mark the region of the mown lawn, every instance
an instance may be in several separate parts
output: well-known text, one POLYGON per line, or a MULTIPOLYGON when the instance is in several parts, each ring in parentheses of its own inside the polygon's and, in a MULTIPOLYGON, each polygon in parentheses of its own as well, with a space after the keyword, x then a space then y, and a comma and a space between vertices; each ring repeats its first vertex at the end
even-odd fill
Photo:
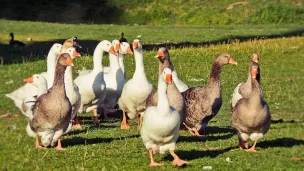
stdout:
MULTIPOLYGON (((188 132, 182 132, 177 147, 176 153, 182 158, 191 162, 184 170, 202 170, 204 166, 211 166, 216 170, 302 170, 304 165, 302 161, 293 160, 294 157, 304 159, 304 114, 303 110, 304 102, 303 94, 304 72, 304 37, 295 37, 293 38, 286 38, 217 45, 195 48, 170 49, 171 59, 175 66, 181 79, 190 86, 207 85, 211 63, 217 52, 227 52, 238 62, 237 66, 228 65, 224 67, 221 75, 222 87, 223 105, 218 115, 209 122, 209 126, 206 132, 207 138, 206 140, 190 136, 188 132), (260 52, 261 82, 266 99, 270 107, 273 121, 270 130, 263 139, 258 142, 257 147, 258 153, 249 153, 239 150, 237 146, 238 141, 235 133, 230 127, 230 100, 233 89, 238 83, 247 80, 248 57, 254 52, 260 52), (225 161, 228 156, 232 160, 229 162, 225 161)), ((3 95, 14 90, 23 84, 23 79, 29 76, 46 70, 46 60, 37 60, 39 61, 12 64, 0 66, 0 114, 10 113, 13 117, 0 119, 0 169, 5 170, 146 170, 169 170, 178 169, 171 166, 172 157, 168 154, 164 155, 156 155, 156 160, 166 165, 160 168, 150 168, 148 155, 140 138, 136 120, 131 122, 132 130, 120 130, 120 120, 104 121, 98 126, 91 125, 92 113, 82 114, 80 120, 83 125, 84 129, 79 131, 72 131, 69 135, 64 137, 62 143, 68 150, 59 152, 54 149, 38 150, 34 148, 34 139, 27 136, 25 131, 26 119, 14 106, 13 102, 3 95)), ((157 51, 144 51, 146 74, 155 87, 157 83, 158 62, 154 57, 157 51)), ((76 71, 83 67, 92 68, 92 56, 84 56, 75 60, 74 76, 78 75, 76 71)), ((134 71, 135 62, 133 56, 128 55, 125 59, 127 72, 127 79, 131 78, 134 71)), ((102 40, 104 37, 97 37, 95 32, 93 36, 86 39, 102 40)), ((24 30, 23 35, 36 33, 29 30, 24 30)), ((73 36, 78 32, 73 32, 65 37, 73 36)), ((150 40, 158 40, 148 36, 150 40)), ((62 34, 59 38, 65 38, 62 34)), ((193 39, 198 36, 192 35, 193 39)), ((135 29, 133 35, 137 34, 135 29)), ((114 38, 108 35, 109 39, 114 38)), ((61 25, 57 27, 66 27, 61 25)))

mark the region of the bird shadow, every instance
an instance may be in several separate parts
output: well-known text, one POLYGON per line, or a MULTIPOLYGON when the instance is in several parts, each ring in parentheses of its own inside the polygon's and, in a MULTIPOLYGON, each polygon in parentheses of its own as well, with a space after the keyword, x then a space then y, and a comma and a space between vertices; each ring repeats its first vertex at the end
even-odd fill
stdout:
MULTIPOLYGON (((213 158, 217 157, 217 156, 229 151, 235 148, 236 148, 236 146, 234 147, 229 147, 224 149, 212 150, 192 150, 188 151, 182 150, 177 150, 176 153, 178 156, 182 156, 182 159, 191 160, 199 159, 201 158, 208 157, 213 158)), ((169 160, 172 161, 173 159, 173 157, 169 154, 167 154, 164 158, 165 160, 169 160)))
POLYGON ((292 120, 288 120, 286 121, 280 118, 280 119, 275 120, 271 120, 272 125, 273 124, 286 123, 301 123, 301 121, 292 120))
POLYGON ((205 130, 205 134, 209 134, 222 133, 233 133, 235 132, 234 129, 233 129, 230 127, 221 127, 211 126, 207 126, 205 130))
POLYGON ((279 139, 272 140, 268 140, 258 143, 257 146, 262 148, 277 147, 287 147, 285 148, 292 147, 298 145, 304 145, 304 140, 299 140, 292 138, 277 138, 279 139))
POLYGON ((230 133, 223 135, 210 135, 204 136, 206 135, 200 136, 190 136, 192 135, 186 136, 180 136, 178 140, 178 142, 199 142, 208 141, 206 140, 210 141, 214 141, 227 139, 231 138, 234 134, 230 133))
POLYGON ((111 138, 99 138, 101 137, 92 138, 74 137, 62 140, 62 144, 64 144, 66 146, 86 145, 89 145, 103 143, 109 143, 115 140, 122 140, 130 138, 137 138, 140 136, 137 134, 135 135, 127 136, 123 137, 111 138))

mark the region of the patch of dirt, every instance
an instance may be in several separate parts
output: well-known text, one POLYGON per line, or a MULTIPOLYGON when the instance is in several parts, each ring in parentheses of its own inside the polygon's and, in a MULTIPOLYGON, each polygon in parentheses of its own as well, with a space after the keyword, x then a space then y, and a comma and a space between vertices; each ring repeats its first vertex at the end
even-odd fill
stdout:
POLYGON ((225 9, 228 10, 230 10, 234 8, 234 6, 241 5, 246 5, 249 3, 246 1, 242 1, 244 2, 238 2, 227 5, 229 6, 225 9))

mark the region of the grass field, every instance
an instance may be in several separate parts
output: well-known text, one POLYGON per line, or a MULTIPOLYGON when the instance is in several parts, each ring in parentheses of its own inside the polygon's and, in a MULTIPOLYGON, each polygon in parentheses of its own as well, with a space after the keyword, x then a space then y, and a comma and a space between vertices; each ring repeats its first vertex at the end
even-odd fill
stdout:
MULTIPOLYGON (((181 131, 176 153, 183 159, 191 162, 184 170, 202 170, 204 166, 211 166, 216 170, 302 170, 304 154, 304 114, 303 110, 304 102, 303 94, 304 72, 304 37, 299 37, 262 40, 255 40, 241 43, 237 42, 230 44, 213 45, 201 47, 193 47, 170 50, 171 58, 181 79, 191 87, 196 86, 207 85, 211 64, 217 52, 227 52, 238 62, 237 66, 228 65, 224 67, 221 75, 222 87, 223 105, 218 115, 209 122, 209 126, 206 131, 207 139, 205 140, 190 136, 188 132, 181 131), (257 145, 258 153, 249 153, 239 150, 237 146, 238 141, 235 133, 230 127, 230 101, 232 92, 237 84, 246 80, 248 68, 248 57, 254 52, 259 52, 260 56, 261 76, 261 82, 266 100, 269 104, 272 116, 272 122, 270 130, 257 145), (228 156, 232 162, 225 161, 228 156)), ((168 154, 156 156, 155 160, 166 164, 160 168, 150 168, 148 155, 140 138, 137 128, 137 121, 131 121, 131 130, 120 130, 120 120, 104 121, 98 126, 91 125, 92 113, 81 115, 80 121, 85 129, 78 131, 72 131, 69 135, 64 137, 62 143, 68 150, 59 152, 54 149, 38 150, 34 148, 34 139, 27 136, 25 131, 26 119, 14 106, 13 102, 3 95, 14 90, 23 84, 23 79, 32 75, 46 70, 46 60, 31 61, 27 62, 4 65, 0 65, 0 114, 11 113, 12 117, 8 118, 0 118, 0 166, 1 170, 160 170, 178 170, 171 166, 172 157, 168 154)), ((47 24, 26 22, 22 23, 0 20, 0 24, 7 23, 1 31, 0 40, 7 40, 6 36, 10 30, 19 31, 20 36, 35 35, 42 41, 68 38, 77 34, 87 40, 114 39, 119 32, 124 30, 124 26, 103 26, 115 28, 112 36, 110 31, 99 33, 100 26, 92 26, 80 25, 78 31, 76 25, 47 24), (89 35, 81 31, 91 27, 97 29, 89 35), (61 35, 56 34, 55 27, 62 31, 61 35), (26 29, 26 25, 30 24, 31 28, 26 29), (74 27, 75 31, 67 32, 74 27)), ((175 42, 194 40, 194 42, 216 40, 225 35, 224 30, 228 31, 236 27, 224 27, 214 28, 217 37, 203 37, 209 33, 200 32, 191 33, 187 36, 177 38, 174 34, 178 35, 191 28, 174 28, 170 33, 166 32, 165 36, 171 35, 175 42)), ((157 50, 144 52, 145 69, 148 78, 153 84, 155 88, 157 84, 157 76, 158 62, 154 57, 157 50)), ((76 77, 77 71, 83 67, 92 68, 92 56, 83 56, 75 60, 73 72, 76 77)), ((134 72, 135 61, 133 56, 128 55, 125 59, 127 72, 127 79, 131 78, 134 72)), ((134 30, 129 27, 128 34, 133 38, 140 32, 145 33, 149 29, 152 33, 152 28, 142 26, 142 31, 134 30)), ((154 35, 161 34, 156 32, 142 38, 150 43, 156 42, 154 35)), ((279 29, 268 29, 271 27, 251 26, 255 28, 265 29, 262 33, 274 32, 279 33, 279 29)), ((239 30, 245 30, 251 27, 245 26, 239 30)), ((12 50, 11 53, 24 50, 12 50)), ((168 27, 160 27, 162 31, 168 27)), ((293 28, 288 26, 286 31, 293 28)), ((252 33, 248 31, 245 35, 252 33)), ((11 55, 16 58, 19 56, 11 55)))

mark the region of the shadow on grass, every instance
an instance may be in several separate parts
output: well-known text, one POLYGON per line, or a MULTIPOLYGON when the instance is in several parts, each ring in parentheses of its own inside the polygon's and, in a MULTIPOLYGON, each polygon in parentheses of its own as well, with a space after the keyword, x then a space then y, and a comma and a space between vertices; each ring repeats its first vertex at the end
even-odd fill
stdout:
MULTIPOLYGON (((27 46, 21 48, 17 47, 12 47, 7 44, 0 44, 0 63, 2 64, 21 63, 38 60, 45 59, 51 47, 55 43, 63 43, 65 39, 58 39, 54 40, 39 42, 32 42, 27 44, 27 46)), ((231 36, 223 38, 218 40, 201 42, 186 42, 174 43, 152 44, 144 44, 143 47, 144 50, 156 50, 160 47, 167 47, 168 49, 175 48, 192 47, 196 47, 207 46, 217 44, 227 44, 231 43, 235 41, 242 42, 263 39, 278 38, 296 36, 304 36, 304 29, 299 29, 280 34, 276 34, 268 36, 269 35, 249 36, 231 36)), ((100 41, 94 40, 81 40, 81 37, 79 37, 78 42, 83 48, 76 50, 83 55, 88 55, 92 56, 95 48, 100 41)))
MULTIPOLYGON (((214 150, 194 150, 188 151, 178 150, 177 149, 176 154, 181 157, 181 159, 187 160, 189 161, 206 157, 214 158, 221 154, 222 154, 236 148, 236 146, 234 147, 229 147, 224 149, 214 150)), ((168 154, 163 158, 166 160, 172 161, 173 159, 173 157, 169 154, 168 154)))
POLYGON ((222 135, 212 135, 208 136, 210 135, 199 137, 195 136, 191 136, 189 133, 189 136, 180 136, 178 140, 178 142, 200 142, 205 141, 209 140, 207 141, 212 141, 223 140, 228 139, 235 135, 236 134, 229 133, 228 134, 222 135))
POLYGON ((280 138, 273 140, 269 140, 258 143, 257 142, 257 147, 265 148, 276 147, 292 147, 298 145, 304 145, 304 140, 299 140, 292 138, 280 138))
POLYGON ((139 136, 137 133, 136 135, 126 136, 127 137, 110 138, 99 138, 101 137, 93 138, 89 138, 77 137, 73 137, 69 139, 63 139, 62 142, 65 146, 70 146, 83 145, 87 145, 103 143, 109 143, 115 140, 122 140, 130 138, 138 138, 139 136))
POLYGON ((223 133, 235 133, 235 131, 230 127, 219 127, 211 126, 207 126, 205 132, 207 134, 223 133))
POLYGON ((276 120, 271 120, 272 125, 273 124, 284 123, 292 123, 290 124, 295 123, 303 123, 303 121, 289 120, 285 121, 282 119, 278 119, 276 120))

